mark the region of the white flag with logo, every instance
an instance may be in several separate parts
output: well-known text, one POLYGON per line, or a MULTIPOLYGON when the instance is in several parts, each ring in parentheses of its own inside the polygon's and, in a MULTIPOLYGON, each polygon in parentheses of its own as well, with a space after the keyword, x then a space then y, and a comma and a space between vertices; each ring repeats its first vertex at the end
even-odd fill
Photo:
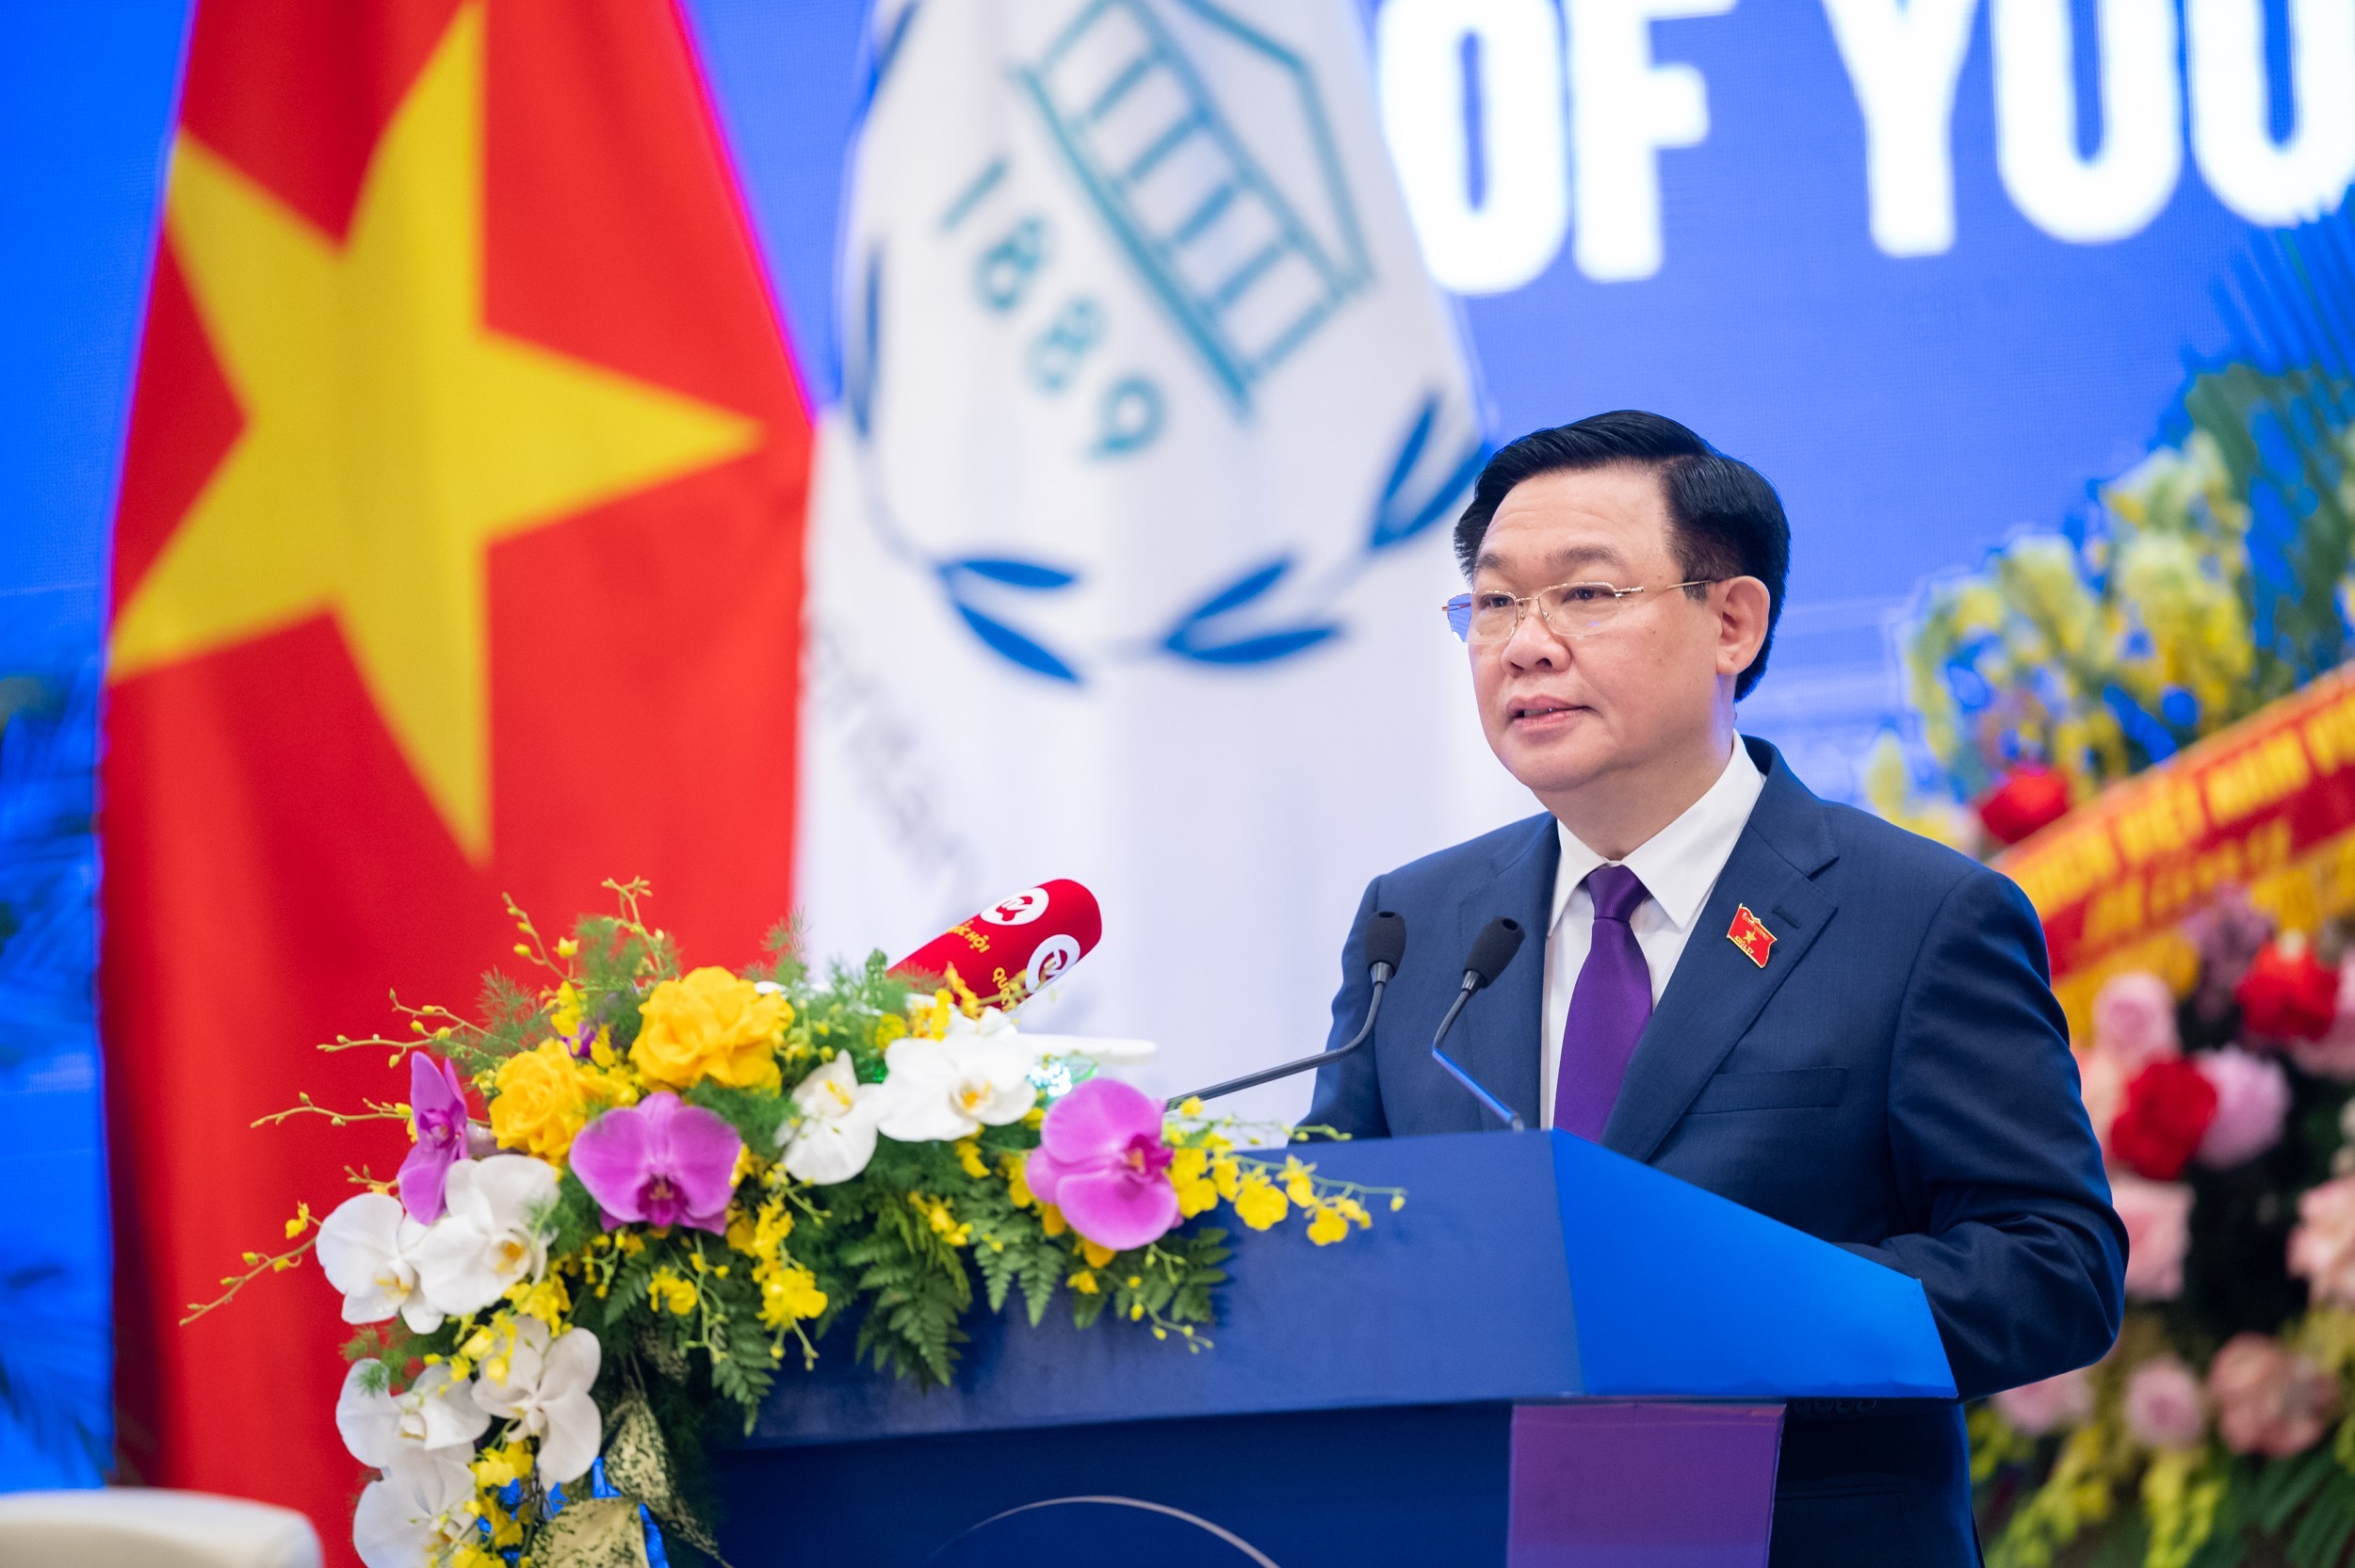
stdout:
MULTIPOLYGON (((1347 921, 1369 876, 1527 810, 1478 740, 1462 659, 1437 606, 1457 587, 1445 539, 1484 453, 1470 376, 1446 304, 1426 279, 1376 124, 1362 30, 1347 0, 917 0, 874 17, 875 86, 855 154, 840 274, 843 396, 822 423, 811 558, 799 892, 817 952, 899 954, 997 898, 1061 875, 1093 887, 1104 908, 1103 946, 1047 1003, 1044 1027, 1159 1040, 1158 1087, 1171 1091, 1320 1045, 1347 921)), ((1271 1115, 1305 1105, 1305 1079, 1237 1104, 1271 1115)))

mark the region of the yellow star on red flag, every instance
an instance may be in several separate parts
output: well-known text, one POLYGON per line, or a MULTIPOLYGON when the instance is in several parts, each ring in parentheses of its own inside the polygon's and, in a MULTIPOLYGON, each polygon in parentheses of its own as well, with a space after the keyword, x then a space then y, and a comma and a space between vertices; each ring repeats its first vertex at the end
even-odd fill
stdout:
POLYGON ((761 441, 761 426, 740 414, 493 331, 483 322, 482 16, 479 4, 462 7, 372 154, 347 236, 339 245, 221 156, 184 132, 174 151, 167 231, 216 355, 244 413, 243 432, 119 611, 112 635, 112 673, 117 680, 331 614, 378 710, 453 837, 471 859, 488 856, 490 812, 486 551, 493 542, 743 454, 761 441))

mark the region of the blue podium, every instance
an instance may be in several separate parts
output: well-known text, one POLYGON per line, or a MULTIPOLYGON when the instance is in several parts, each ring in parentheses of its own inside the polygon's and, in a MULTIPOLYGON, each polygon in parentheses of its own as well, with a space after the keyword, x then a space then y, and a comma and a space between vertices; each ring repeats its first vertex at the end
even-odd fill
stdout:
POLYGON ((1057 1308, 1034 1330, 1015 1303, 978 1324, 956 1386, 927 1391, 851 1365, 847 1328, 829 1337, 815 1373, 782 1379, 750 1440, 721 1460, 722 1547, 736 1568, 976 1568, 1096 1560, 1146 1568, 1329 1568, 1394 1562, 1547 1568, 1763 1568, 1785 1398, 1953 1398, 1955 1387, 1922 1289, 1914 1281, 1579 1139, 1534 1131, 1316 1146, 1303 1151, 1326 1175, 1409 1190, 1407 1205, 1332 1247, 1310 1246, 1297 1226, 1257 1236, 1227 1220, 1236 1247, 1210 1349, 1197 1352, 1109 1319, 1079 1332, 1057 1308))

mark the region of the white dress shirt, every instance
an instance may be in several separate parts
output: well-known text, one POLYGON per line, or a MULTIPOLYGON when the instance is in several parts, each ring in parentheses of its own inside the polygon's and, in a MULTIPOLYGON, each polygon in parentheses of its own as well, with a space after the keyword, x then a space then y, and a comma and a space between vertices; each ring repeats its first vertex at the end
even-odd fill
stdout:
MULTIPOLYGON (((1726 767, 1716 782, 1683 813, 1623 860, 1649 894, 1629 921, 1648 969, 1653 999, 1657 1004, 1763 787, 1764 779, 1737 735, 1726 767)), ((1573 991, 1592 942, 1593 898, 1582 883, 1592 871, 1608 862, 1557 821, 1560 853, 1545 956, 1540 1112, 1543 1125, 1551 1126, 1563 1037, 1573 991)))

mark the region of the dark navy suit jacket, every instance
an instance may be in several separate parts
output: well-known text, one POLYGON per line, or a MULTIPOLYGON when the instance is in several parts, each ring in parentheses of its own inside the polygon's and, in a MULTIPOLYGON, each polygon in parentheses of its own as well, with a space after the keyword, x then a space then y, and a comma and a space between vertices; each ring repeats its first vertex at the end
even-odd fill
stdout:
MULTIPOLYGON (((1812 795, 1765 743, 1746 740, 1766 784, 1641 1038, 1601 1140, 1608 1147, 1921 1280, 1964 1399, 2087 1365, 2108 1350, 2120 1325, 2125 1245, 2085 1108, 2034 910, 2011 881, 1932 842, 1812 795), (1757 913, 1777 939, 1762 967, 1726 935, 1741 904, 1757 913)), ((1355 1035, 1370 1002, 1363 942, 1376 909, 1403 914, 1410 943, 1368 1048, 1321 1073, 1308 1120, 1359 1137, 1465 1132, 1496 1123, 1430 1059, 1432 1034, 1461 983, 1462 959, 1478 929, 1497 914, 1516 918, 1531 937, 1491 987, 1472 998, 1450 1039, 1451 1055, 1536 1126, 1543 969, 1559 845, 1553 818, 1540 815, 1398 868, 1369 885, 1345 948, 1330 1043, 1355 1035)), ((1960 1406, 1891 1402, 1859 1412, 1797 1404, 1786 1424, 1775 1522, 1774 1563, 1969 1563, 1976 1560, 1960 1406)))

